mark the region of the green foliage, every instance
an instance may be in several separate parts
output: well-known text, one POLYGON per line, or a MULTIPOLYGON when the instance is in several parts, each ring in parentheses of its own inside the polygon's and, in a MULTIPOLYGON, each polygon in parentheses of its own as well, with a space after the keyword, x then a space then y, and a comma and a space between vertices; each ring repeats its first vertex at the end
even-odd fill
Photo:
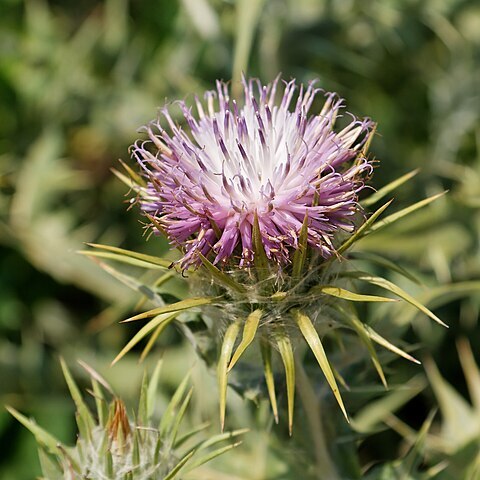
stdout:
MULTIPOLYGON (((366 1, 266 0, 249 11, 246 4, 216 0, 141 2, 110 0, 102 3, 11 0, 3 2, 0 23, 0 246, 0 342, 1 400, 52 424, 57 437, 67 437, 72 427, 64 399, 65 393, 52 352, 109 363, 136 332, 137 325, 110 326, 136 309, 156 308, 146 296, 129 288, 74 251, 85 250, 84 241, 115 245, 163 258, 167 246, 159 237, 144 243, 136 215, 125 213, 124 188, 109 172, 120 156, 124 161, 138 125, 148 122, 156 105, 211 86, 215 78, 232 78, 232 66, 268 81, 279 72, 302 81, 319 76, 322 87, 347 97, 353 112, 367 112, 379 125, 370 149, 381 162, 372 181, 378 189, 404 174, 408 175, 388 210, 394 212, 445 190, 450 192, 429 206, 361 240, 350 258, 355 267, 393 282, 451 326, 448 331, 428 322, 408 303, 360 305, 357 313, 372 341, 387 348, 375 348, 389 385, 388 393, 371 376, 369 345, 364 333, 354 332, 363 342, 338 341, 334 334, 324 345, 352 421, 370 405, 370 439, 335 422, 335 405, 313 355, 300 348, 294 352, 304 361, 324 427, 303 421, 303 402, 298 400, 294 434, 285 450, 282 425, 271 430, 266 407, 259 399, 270 396, 273 410, 285 417, 284 372, 276 368, 278 356, 272 345, 262 348, 267 368, 254 374, 257 381, 245 387, 245 378, 252 378, 251 361, 258 353, 252 344, 229 376, 231 386, 261 405, 253 414, 232 391, 227 401, 229 423, 260 425, 231 461, 229 455, 199 468, 198 479, 270 479, 317 478, 321 448, 310 440, 310 429, 330 432, 329 454, 342 468, 339 476, 361 478, 362 466, 381 459, 398 459, 418 434, 404 428, 403 442, 384 428, 384 419, 391 425, 419 424, 438 403, 421 378, 412 385, 407 380, 423 370, 402 360, 390 366, 396 354, 422 359, 429 353, 460 399, 465 396, 453 339, 466 334, 478 352, 480 196, 478 64, 480 12, 476 1, 366 1), (372 401, 394 398, 385 408, 372 401), (345 389, 339 378, 356 378, 345 389), (362 463, 358 461, 355 444, 361 445, 362 463), (391 422, 394 409, 403 423, 391 422), (415 337, 423 346, 407 346, 415 337), (416 177, 405 173, 420 169, 416 177), (276 367, 268 368, 270 356, 276 367)), ((131 395, 138 376, 136 363, 140 350, 171 353, 161 394, 181 381, 192 360, 175 331, 188 335, 199 314, 195 310, 179 314, 173 326, 145 346, 144 339, 113 369, 124 394, 131 395)), ((30 480, 38 472, 31 440, 6 413, 0 414, 1 476, 7 480, 30 480)), ((145 271, 139 259, 123 257, 122 274, 136 279, 150 297, 161 296, 168 303, 185 298, 185 281, 173 275, 162 280, 165 270, 145 271)), ((434 478, 475 478, 479 463, 475 442, 466 442, 434 457, 455 466, 434 478)), ((216 350, 200 332, 189 341, 211 363, 216 350)), ((215 415, 219 407, 203 395, 203 418, 215 415)), ((464 422, 450 418, 450 431, 463 432, 464 422)), ((360 294, 386 294, 365 282, 360 294)), ((442 415, 435 416, 431 430, 435 434, 443 423, 442 415)), ((204 379, 195 393, 215 388, 204 379)))
POLYGON ((7 407, 8 411, 34 435, 39 447, 39 456, 44 478, 49 480, 97 478, 116 480, 154 479, 174 480, 233 448, 240 443, 218 446, 247 431, 239 430, 222 435, 213 435, 206 440, 195 438, 204 428, 191 430, 178 438, 179 428, 191 398, 192 388, 186 393, 188 377, 181 382, 163 413, 158 428, 154 422, 154 399, 158 386, 160 363, 156 367, 150 382, 145 375, 140 394, 138 411, 133 420, 129 418, 124 402, 114 394, 108 383, 96 372, 83 363, 91 377, 92 391, 95 397, 97 421, 87 406, 65 362, 61 360, 63 373, 76 407, 76 418, 79 429, 75 447, 65 445, 15 409, 7 407), (108 402, 106 393, 113 398, 108 402))

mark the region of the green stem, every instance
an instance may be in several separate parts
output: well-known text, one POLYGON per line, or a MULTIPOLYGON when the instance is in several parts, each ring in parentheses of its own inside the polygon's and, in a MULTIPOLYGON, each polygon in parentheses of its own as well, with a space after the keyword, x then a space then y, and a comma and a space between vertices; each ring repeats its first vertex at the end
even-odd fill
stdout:
POLYGON ((297 357, 297 390, 308 421, 313 442, 317 467, 317 478, 320 480, 340 480, 340 477, 328 450, 324 432, 323 423, 320 411, 320 402, 305 372, 301 359, 297 357))

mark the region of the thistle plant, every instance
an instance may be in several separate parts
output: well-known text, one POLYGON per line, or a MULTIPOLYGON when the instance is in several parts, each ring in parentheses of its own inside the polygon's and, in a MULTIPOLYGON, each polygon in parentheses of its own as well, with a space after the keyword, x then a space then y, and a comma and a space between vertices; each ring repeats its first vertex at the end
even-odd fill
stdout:
POLYGON ((231 443, 232 439, 246 431, 240 430, 210 437, 206 439, 200 437, 208 424, 203 424, 188 431, 180 433, 182 420, 187 410, 192 394, 192 389, 188 389, 188 376, 183 380, 172 397, 159 422, 155 422, 155 398, 157 394, 161 363, 157 364, 150 381, 145 374, 141 388, 138 410, 134 417, 128 414, 126 405, 114 392, 106 380, 90 367, 82 362, 81 364, 91 376, 92 395, 96 405, 96 416, 89 408, 63 359, 62 369, 76 408, 76 419, 78 427, 78 436, 74 448, 64 444, 34 422, 11 407, 6 407, 14 417, 33 433, 37 441, 43 478, 47 480, 72 480, 81 479, 104 480, 171 480, 181 478, 190 471, 235 447, 238 443, 231 443))
MULTIPOLYGON (((313 81, 306 87, 277 79, 266 87, 256 80, 243 79, 244 92, 241 100, 230 98, 229 85, 218 81, 216 90, 205 93, 205 101, 195 98, 193 107, 182 101, 160 108, 159 118, 143 128, 148 138, 134 144, 130 151, 140 167, 140 174, 125 164, 126 173, 116 173, 136 193, 132 201, 140 206, 147 220, 147 230, 167 237, 180 253, 177 260, 171 261, 103 245, 91 245, 97 249, 86 252, 90 256, 112 259, 151 269, 171 269, 158 278, 157 285, 170 279, 172 270, 186 277, 193 295, 167 306, 152 287, 146 296, 156 307, 131 317, 127 322, 152 318, 132 339, 120 353, 117 360, 152 332, 146 353, 167 325, 175 321, 185 330, 184 312, 199 307, 212 335, 218 343, 217 371, 220 394, 220 421, 224 425, 228 374, 248 349, 257 348, 261 353, 266 386, 274 417, 278 422, 278 408, 275 388, 273 350, 277 350, 284 367, 290 433, 292 429, 295 392, 295 348, 302 337, 313 353, 344 416, 348 417, 338 383, 344 381, 327 357, 324 341, 325 335, 354 332, 366 347, 383 384, 387 382, 375 349, 376 343, 413 362, 418 362, 414 357, 392 344, 361 319, 354 307, 355 302, 385 302, 406 301, 443 326, 440 319, 401 288, 385 279, 356 269, 353 258, 361 258, 361 252, 352 252, 357 241, 435 200, 434 196, 380 219, 391 199, 369 215, 365 208, 375 204, 416 173, 409 173, 363 200, 358 196, 368 193, 368 181, 373 172, 375 162, 367 153, 376 128, 373 121, 345 114, 345 103, 335 94, 322 91, 313 81), (395 297, 366 294, 364 288, 382 289, 395 297), (336 128, 337 121, 345 123, 343 129, 336 128)), ((122 280, 145 294, 146 288, 104 266, 122 280)), ((402 273, 402 268, 373 255, 372 260, 402 273)))

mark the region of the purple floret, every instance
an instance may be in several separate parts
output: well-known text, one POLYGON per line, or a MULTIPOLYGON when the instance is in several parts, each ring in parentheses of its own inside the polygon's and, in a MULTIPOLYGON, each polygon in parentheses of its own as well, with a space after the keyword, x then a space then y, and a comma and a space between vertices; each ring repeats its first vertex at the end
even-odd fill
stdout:
POLYGON ((374 125, 369 119, 359 120, 355 118, 340 132, 333 131, 335 121, 344 105, 334 93, 325 93, 312 82, 305 88, 301 84, 297 95, 295 81, 281 83, 278 78, 271 84, 263 87, 258 80, 244 80, 244 103, 242 107, 230 99, 228 85, 217 81, 217 90, 206 92, 204 104, 196 98, 196 116, 183 101, 178 103, 185 119, 185 129, 175 124, 166 106, 160 111, 160 119, 145 127, 150 140, 133 145, 132 152, 147 178, 148 186, 140 190, 141 206, 167 234, 172 243, 183 247, 185 254, 181 261, 182 268, 199 263, 198 252, 211 257, 214 263, 236 264, 241 267, 249 266, 254 256, 252 234, 255 213, 257 214, 263 245, 268 258, 281 265, 288 264, 298 244, 298 237, 306 215, 308 220, 308 244, 326 258, 335 253, 333 239, 337 230, 351 232, 355 229, 352 216, 359 210, 357 195, 372 167, 361 151, 374 125), (321 93, 326 99, 320 114, 308 116, 314 100, 321 93), (282 86, 283 94, 278 103, 277 92, 282 86))

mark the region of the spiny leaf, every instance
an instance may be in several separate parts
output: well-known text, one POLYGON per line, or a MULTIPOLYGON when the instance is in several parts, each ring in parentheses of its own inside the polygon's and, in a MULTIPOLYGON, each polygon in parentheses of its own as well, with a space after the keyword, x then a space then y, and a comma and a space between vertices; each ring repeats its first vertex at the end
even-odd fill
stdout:
POLYGON ((262 317, 263 311, 259 309, 257 309, 248 316, 245 322, 243 332, 242 339, 235 352, 231 360, 227 371, 230 371, 253 340, 254 340, 261 317, 262 317))
POLYGON ((359 272, 346 272, 344 276, 352 276, 360 280, 380 287, 395 294, 428 316, 436 322, 445 327, 448 328, 448 326, 426 307, 413 297, 395 284, 381 277, 372 276, 367 273, 359 272))
POLYGON ((201 424, 190 430, 186 433, 182 435, 179 439, 175 441, 174 448, 176 449, 180 447, 188 440, 207 428, 211 425, 210 422, 205 422, 201 424))
POLYGON ((178 386, 163 415, 160 422, 159 429, 161 437, 163 437, 172 430, 174 423, 177 409, 182 401, 186 389, 190 378, 190 374, 188 374, 182 381, 179 386, 178 386))
POLYGON ((289 433, 292 436, 295 393, 295 368, 293 352, 289 337, 285 334, 280 334, 276 336, 276 341, 278 348, 285 370, 287 394, 288 417, 289 433))
POLYGON ((321 293, 339 298, 350 301, 363 302, 396 302, 397 300, 392 298, 377 296, 360 294, 353 292, 347 290, 336 286, 325 285, 323 286, 319 286, 313 287, 310 291, 311 294, 317 292, 321 293))
POLYGON ((206 439, 199 442, 192 447, 197 451, 201 451, 206 449, 223 441, 228 440, 248 432, 250 429, 244 428, 242 429, 238 429, 233 431, 222 433, 206 439))
POLYGON ((337 254, 341 254, 349 248, 358 240, 368 232, 370 228, 381 214, 386 210, 393 200, 393 199, 383 205, 372 214, 350 237, 343 242, 337 250, 337 254))
POLYGON ((148 425, 148 417, 147 413, 148 409, 148 376, 146 371, 144 371, 142 381, 140 392, 140 396, 138 404, 138 410, 137 417, 140 424, 144 426, 148 425))
POLYGON ((474 357, 470 343, 466 338, 461 338, 457 340, 457 348, 458 354, 464 374, 472 403, 477 411, 480 411, 480 371, 474 357))
POLYGON ((238 335, 240 328, 239 322, 234 322, 226 330, 222 345, 217 367, 217 376, 218 380, 220 401, 219 400, 220 418, 221 429, 223 432, 225 421, 226 400, 227 390, 227 382, 228 367, 236 339, 238 335))
POLYGON ((95 257, 117 261, 126 264, 146 269, 160 269, 164 270, 165 267, 127 256, 122 255, 110 252, 97 251, 85 250, 80 250, 76 253, 90 257, 95 257))
POLYGON ((200 253, 198 255, 203 264, 213 278, 226 287, 230 288, 235 291, 239 293, 245 293, 246 291, 245 287, 234 280, 230 275, 226 274, 220 270, 214 265, 205 257, 200 253))
POLYGON ((60 358, 61 368, 72 398, 74 400, 80 421, 78 422, 80 433, 86 437, 84 438, 90 438, 95 424, 92 414, 83 400, 82 396, 63 358, 60 358), (82 433, 82 421, 86 431, 82 433))
POLYGON ((347 311, 341 308, 342 313, 344 313, 347 321, 351 326, 357 333, 360 339, 366 347, 370 355, 373 364, 385 388, 388 388, 385 376, 382 367, 380 363, 375 349, 371 339, 366 328, 365 324, 359 320, 355 314, 347 311))
POLYGON ((195 450, 190 450, 177 464, 164 478, 163 480, 172 480, 177 476, 180 471, 196 452, 195 450))
POLYGON ((165 314, 158 315, 140 329, 128 343, 124 347, 113 361, 112 366, 116 363, 129 351, 139 342, 147 335, 159 325, 164 323, 168 325, 172 321, 175 319, 179 312, 174 313, 169 315, 165 314))
POLYGON ((23 425, 34 435, 38 443, 46 447, 52 453, 56 455, 62 455, 63 451, 57 446, 61 444, 59 440, 43 429, 34 422, 23 415, 15 409, 9 406, 5 406, 6 410, 23 425))
POLYGON ((92 243, 87 243, 88 246, 98 249, 107 251, 123 256, 132 258, 137 259, 157 267, 162 267, 167 269, 171 267, 172 262, 158 257, 139 253, 134 251, 127 250, 112 246, 92 243))
POLYGON ((119 161, 121 164, 133 181, 141 187, 145 187, 148 185, 147 184, 144 179, 127 164, 122 160, 120 158, 119 161))
POLYGON ((257 212, 255 210, 253 227, 252 232, 252 236, 254 251, 254 263, 255 267, 260 279, 265 279, 268 275, 268 258, 265 252, 261 234, 257 212))
POLYGON ((184 399, 175 417, 173 427, 172 425, 170 436, 170 441, 172 445, 175 444, 176 438, 180 424, 184 416, 191 399, 193 391, 193 387, 191 387, 184 399))
POLYGON ((145 359, 153 347, 158 338, 168 325, 167 323, 161 323, 161 324, 157 326, 155 330, 151 335, 148 341, 139 358, 139 363, 142 363, 145 359))
POLYGON ((45 475, 45 479, 52 480, 60 480, 64 478, 62 470, 60 468, 59 464, 54 462, 43 448, 38 448, 38 453, 42 474, 45 475))
POLYGON ((308 215, 306 212, 304 219, 300 232, 297 248, 295 251, 293 258, 292 276, 294 279, 299 277, 303 269, 306 258, 307 253, 308 241, 308 215))
POLYGON ((163 300, 151 287, 144 284, 140 282, 135 278, 119 271, 113 267, 105 263, 100 261, 95 261, 99 266, 108 273, 125 285, 141 294, 146 297, 153 302, 157 304, 163 305, 163 300))
POLYGON ((405 457, 401 459, 403 469, 410 474, 412 474, 416 471, 420 464, 422 459, 421 451, 424 447, 426 437, 431 427, 436 411, 434 410, 429 413, 429 414, 417 435, 415 443, 405 457))
POLYGON ((397 410, 408 402, 412 398, 425 388, 426 384, 424 377, 419 375, 410 380, 405 384, 398 387, 391 387, 390 391, 379 399, 370 402, 362 409, 352 419, 351 423, 354 429, 362 433, 370 433, 376 429, 379 424, 389 417, 397 410))
POLYGON ((152 317, 162 314, 176 312, 176 313, 193 308, 200 306, 207 305, 213 303, 214 299, 213 297, 195 297, 183 300, 182 300, 175 303, 153 309, 134 316, 122 321, 122 323, 130 322, 152 317))
POLYGON ((119 171, 113 168, 112 167, 111 171, 120 181, 133 190, 137 192, 141 192, 141 187, 134 181, 126 175, 119 171))
POLYGON ((301 332, 315 356, 338 403, 348 423, 349 420, 347 413, 345 408, 333 373, 324 350, 323 346, 316 330, 308 316, 297 310, 294 314, 296 322, 301 332))
POLYGON ((421 362, 415 358, 391 343, 375 331, 369 325, 363 324, 367 333, 370 338, 378 344, 404 358, 412 362, 417 364, 421 364, 421 362))
POLYGON ((380 255, 375 254, 371 252, 356 251, 349 254, 349 258, 370 261, 375 263, 378 265, 398 273, 406 278, 419 285, 421 284, 418 278, 398 264, 380 255))
POLYGON ((261 351, 264 368, 264 374, 266 382, 269 397, 275 421, 278 424, 279 419, 278 414, 278 410, 276 398, 274 379, 271 357, 271 347, 269 342, 265 339, 261 339, 260 344, 261 351))
POLYGON ((428 205, 437 199, 446 194, 446 192, 442 192, 418 202, 395 213, 390 215, 383 220, 378 222, 370 227, 369 233, 375 232, 384 227, 428 205))
POLYGON ((237 442, 215 450, 205 455, 200 457, 194 461, 186 468, 186 472, 192 471, 193 469, 197 468, 207 462, 218 456, 223 454, 230 450, 238 446, 243 442, 237 442))
POLYGON ((383 198, 388 194, 393 191, 406 182, 418 174, 419 170, 420 169, 416 169, 400 177, 386 185, 370 196, 366 199, 361 201, 362 206, 368 207, 374 204, 383 198))
POLYGON ((151 418, 153 414, 154 410, 155 400, 157 393, 162 365, 163 363, 163 359, 160 359, 156 364, 156 365, 148 385, 147 396, 147 418, 151 418))

